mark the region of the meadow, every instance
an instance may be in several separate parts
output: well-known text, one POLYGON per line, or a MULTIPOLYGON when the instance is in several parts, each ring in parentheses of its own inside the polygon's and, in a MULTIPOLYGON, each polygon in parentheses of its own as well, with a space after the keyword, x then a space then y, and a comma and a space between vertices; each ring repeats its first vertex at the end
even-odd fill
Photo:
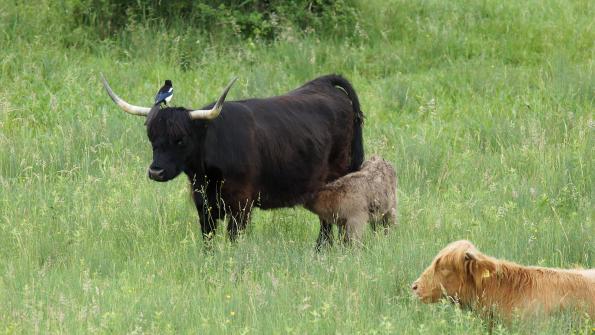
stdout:
MULTIPOLYGON (((424 306, 411 295, 410 286, 441 248, 455 239, 470 239, 485 253, 520 263, 556 267, 595 268, 595 228, 593 222, 593 115, 595 98, 594 29, 595 5, 589 0, 500 1, 378 0, 355 2, 359 18, 350 37, 288 28, 273 40, 198 34, 192 30, 131 20, 122 32, 106 38, 94 38, 84 29, 64 26, 61 2, 43 1, 27 3, 0 0, 0 253, 0 333, 261 334, 487 334, 488 325, 475 314, 444 303, 424 306), (387 237, 367 231, 362 249, 337 246, 317 254, 314 247, 319 228, 316 216, 301 208, 254 212, 252 223, 236 244, 228 242, 222 224, 209 252, 205 249, 185 176, 166 183, 151 182, 146 173, 152 154, 142 119, 122 113, 109 99, 98 80, 101 70, 117 93, 131 103, 148 106, 164 79, 172 79, 176 90, 173 104, 196 108, 214 100, 232 75, 240 77, 227 99, 282 94, 321 74, 341 73, 355 85, 366 117, 364 131, 366 155, 378 154, 393 162, 399 177, 399 224, 387 237)), ((592 334, 595 321, 582 314, 569 312, 546 319, 495 324, 493 334, 592 334)))

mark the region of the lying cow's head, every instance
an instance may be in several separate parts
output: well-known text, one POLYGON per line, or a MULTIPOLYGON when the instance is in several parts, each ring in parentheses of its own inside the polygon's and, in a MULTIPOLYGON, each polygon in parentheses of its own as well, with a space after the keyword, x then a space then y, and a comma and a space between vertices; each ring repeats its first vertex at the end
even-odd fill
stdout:
POLYGON ((167 181, 176 177, 186 168, 190 161, 200 156, 205 138, 208 121, 217 117, 221 111, 227 94, 236 79, 234 78, 228 85, 212 108, 194 110, 178 107, 168 107, 162 108, 158 105, 151 108, 132 105, 123 100, 114 93, 102 75, 101 79, 106 90, 113 101, 122 109, 130 114, 147 117, 146 123, 148 136, 153 148, 153 161, 148 170, 149 177, 156 181, 167 181), (196 127, 195 120, 204 120, 204 127, 196 127))
POLYGON ((472 300, 481 286, 484 280, 494 275, 496 268, 496 264, 488 257, 479 252, 471 242, 463 240, 452 243, 439 252, 431 264, 412 285, 412 289, 417 296, 425 303, 433 303, 438 301, 443 297, 447 297, 453 300, 466 304, 472 300))

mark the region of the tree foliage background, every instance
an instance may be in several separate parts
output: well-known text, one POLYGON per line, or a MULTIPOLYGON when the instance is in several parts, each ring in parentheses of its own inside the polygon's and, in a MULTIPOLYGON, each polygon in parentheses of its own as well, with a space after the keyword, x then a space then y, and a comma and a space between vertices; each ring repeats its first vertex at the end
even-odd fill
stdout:
POLYGON ((288 25, 301 29, 332 30, 339 33, 346 33, 352 30, 355 24, 356 14, 355 6, 351 0, 297 0, 293 1, 275 0, 226 0, 222 1, 208 0, 195 1, 173 0, 166 1, 138 0, 74 0, 70 5, 72 24, 77 27, 81 25, 95 29, 102 38, 118 33, 129 23, 136 20, 151 21, 156 24, 184 26, 206 32, 230 34, 246 37, 273 39, 288 25))

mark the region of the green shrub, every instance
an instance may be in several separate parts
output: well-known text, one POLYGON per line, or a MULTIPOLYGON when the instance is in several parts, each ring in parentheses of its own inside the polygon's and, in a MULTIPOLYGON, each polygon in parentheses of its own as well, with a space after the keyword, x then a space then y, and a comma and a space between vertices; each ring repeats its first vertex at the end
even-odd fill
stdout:
POLYGON ((355 7, 352 0, 298 0, 294 1, 274 0, 228 0, 220 1, 212 0, 190 1, 176 0, 162 1, 140 0, 76 0, 71 8, 74 26, 87 26, 95 29, 102 39, 122 30, 132 20, 144 22, 151 21, 168 26, 186 25, 204 32, 229 34, 244 37, 273 39, 289 27, 307 31, 311 30, 334 34, 347 35, 352 31, 357 17, 355 7))

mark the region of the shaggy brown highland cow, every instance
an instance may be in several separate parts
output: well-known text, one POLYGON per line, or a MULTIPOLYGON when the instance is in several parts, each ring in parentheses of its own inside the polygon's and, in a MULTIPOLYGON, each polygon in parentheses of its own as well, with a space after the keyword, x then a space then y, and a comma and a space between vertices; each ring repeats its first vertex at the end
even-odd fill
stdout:
POLYGON ((339 229, 339 235, 343 237, 343 241, 347 243, 354 241, 360 243, 366 224, 369 220, 375 230, 377 223, 381 223, 386 233, 390 225, 397 224, 396 210, 397 206, 397 196, 396 192, 397 182, 397 177, 394 169, 389 162, 376 155, 369 160, 363 163, 360 170, 346 175, 322 187, 312 200, 308 201, 305 205, 306 208, 318 215, 321 221, 333 222, 339 229))
POLYGON ((495 311, 497 315, 508 319, 517 313, 523 317, 540 313, 547 314, 559 310, 572 308, 588 312, 595 319, 595 269, 587 270, 571 270, 519 265, 514 263, 496 259, 483 254, 469 241, 462 240, 451 243, 436 256, 432 263, 413 284, 412 288, 415 294, 425 303, 434 303, 445 297, 463 306, 478 310, 483 313, 495 311))

